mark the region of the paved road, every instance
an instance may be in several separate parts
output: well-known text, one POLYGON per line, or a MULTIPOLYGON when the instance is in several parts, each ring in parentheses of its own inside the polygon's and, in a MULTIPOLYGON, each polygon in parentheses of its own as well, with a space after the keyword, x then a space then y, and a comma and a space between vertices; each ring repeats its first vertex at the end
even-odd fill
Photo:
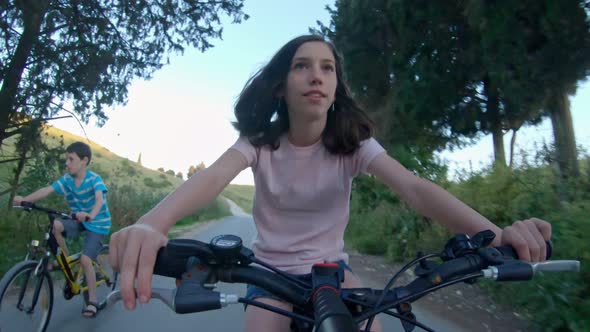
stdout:
MULTIPOLYGON (((244 319, 244 313, 242 305, 234 305, 220 310, 194 314, 182 315, 175 314, 161 302, 154 300, 145 305, 140 305, 135 311, 128 311, 123 307, 122 303, 118 303, 104 310, 94 319, 86 319, 79 316, 82 307, 81 297, 77 297, 67 302, 57 293, 53 316, 48 331, 58 332, 67 332, 82 331, 86 332, 141 331, 206 331, 225 332, 242 331, 242 323, 244 319)), ((225 233, 237 234, 243 238, 245 245, 249 246, 255 234, 252 218, 244 213, 202 227, 196 232, 187 233, 187 236, 208 242, 213 236, 225 233)), ((413 309, 421 321, 437 331, 462 331, 459 327, 443 318, 422 310, 417 305, 413 309)), ((220 284, 218 288, 223 293, 235 293, 241 296, 245 294, 245 286, 240 285, 220 284)), ((381 317, 385 331, 403 331, 399 322, 391 317, 381 317)), ((168 278, 154 277, 154 287, 173 287, 173 280, 168 278)), ((362 275, 363 281, 370 287, 384 287, 375 281, 370 279, 370 275, 362 275)), ((353 269, 362 269, 353 265, 353 269)))

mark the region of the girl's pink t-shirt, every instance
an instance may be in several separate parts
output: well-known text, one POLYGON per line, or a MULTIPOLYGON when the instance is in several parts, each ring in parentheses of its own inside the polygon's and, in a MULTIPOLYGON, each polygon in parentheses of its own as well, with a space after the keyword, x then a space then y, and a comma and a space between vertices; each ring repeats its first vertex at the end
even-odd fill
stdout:
POLYGON ((343 234, 348 221, 352 180, 358 174, 365 171, 372 160, 385 150, 375 139, 371 138, 361 142, 361 146, 354 154, 347 156, 331 154, 324 146, 321 140, 311 146, 299 147, 292 145, 285 134, 280 140, 280 146, 276 151, 268 146, 256 148, 244 137, 240 137, 232 147, 243 154, 254 175, 255 193, 253 208, 253 217, 257 230, 257 235, 252 245, 252 249, 257 257, 263 261, 289 273, 302 274, 310 272, 313 264, 322 262, 343 260, 348 263, 348 256, 344 251, 343 234))

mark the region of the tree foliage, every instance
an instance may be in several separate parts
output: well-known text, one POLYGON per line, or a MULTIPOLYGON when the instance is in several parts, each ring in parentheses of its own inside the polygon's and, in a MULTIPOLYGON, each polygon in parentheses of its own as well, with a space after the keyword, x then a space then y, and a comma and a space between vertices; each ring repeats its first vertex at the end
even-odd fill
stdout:
POLYGON ((587 1, 573 0, 559 2, 530 0, 517 2, 468 0, 439 1, 386 0, 370 1, 338 0, 330 11, 332 19, 329 26, 319 25, 319 32, 329 37, 343 54, 347 76, 352 89, 380 125, 381 138, 390 146, 401 146, 428 161, 433 152, 448 147, 459 147, 483 134, 492 134, 497 162, 506 164, 502 136, 509 130, 517 131, 523 124, 536 124, 549 114, 546 108, 550 96, 557 91, 571 91, 577 81, 586 77, 590 68, 590 35, 588 22, 587 1))
POLYGON ((205 169, 206 167, 204 163, 205 162, 201 162, 197 165, 191 165, 188 170, 187 173, 187 179, 189 178, 198 171, 205 169))
POLYGON ((86 123, 93 116, 100 125, 106 121, 105 107, 126 102, 128 86, 134 77, 148 78, 166 63, 171 52, 181 52, 188 46, 204 51, 213 46, 210 40, 222 37, 220 14, 227 14, 235 24, 249 17, 242 12, 243 0, 204 1, 188 0, 148 1, 104 0, 58 1, 14 0, 0 3, 0 119, 0 143, 6 138, 17 133, 12 128, 22 115, 37 118, 54 115, 66 102, 72 104, 74 112, 86 123))

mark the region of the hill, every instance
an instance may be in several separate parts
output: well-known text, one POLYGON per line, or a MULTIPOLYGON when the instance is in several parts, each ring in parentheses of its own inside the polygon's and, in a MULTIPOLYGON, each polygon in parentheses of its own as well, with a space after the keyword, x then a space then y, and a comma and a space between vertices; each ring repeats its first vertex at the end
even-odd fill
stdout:
MULTIPOLYGON (((168 194, 183 183, 183 180, 173 175, 144 167, 135 162, 114 153, 101 145, 57 128, 49 126, 44 129, 43 140, 48 146, 57 147, 62 143, 66 146, 75 141, 83 141, 90 145, 93 152, 93 157, 89 168, 102 176, 109 191, 108 202, 113 222, 111 234, 121 228, 131 224, 152 208, 168 194)), ((10 266, 26 254, 26 245, 33 239, 40 239, 45 229, 47 217, 36 213, 26 213, 7 208, 9 182, 13 177, 16 162, 0 163, 0 194, 0 209, 4 210, 0 219, 0 252, 4 253, 0 260, 0 276, 10 266)), ((244 210, 251 211, 253 195, 253 186, 229 185, 216 200, 208 206, 181 220, 176 224, 185 226, 197 222, 221 218, 231 214, 224 196, 233 200, 244 210)), ((37 175, 34 188, 48 185, 54 180, 42 173, 57 173, 42 168, 34 169, 32 165, 37 156, 33 157, 24 169, 21 182, 37 175), (44 179, 39 182, 38 178, 44 179)), ((10 160, 17 156, 15 144, 16 140, 12 138, 5 141, 0 150, 0 160, 10 160)), ((38 203, 42 205, 66 211, 67 207, 62 197, 51 195, 38 203)), ((27 188, 20 188, 16 194, 27 195, 27 188)))

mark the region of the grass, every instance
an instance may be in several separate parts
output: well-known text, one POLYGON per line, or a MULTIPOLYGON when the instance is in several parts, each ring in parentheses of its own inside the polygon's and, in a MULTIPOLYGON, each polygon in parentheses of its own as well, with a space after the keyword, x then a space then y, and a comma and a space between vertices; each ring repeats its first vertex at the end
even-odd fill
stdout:
POLYGON ((250 214, 252 213, 252 209, 254 193, 254 187, 249 185, 239 185, 229 184, 222 193, 222 196, 224 196, 236 203, 241 209, 250 214))

